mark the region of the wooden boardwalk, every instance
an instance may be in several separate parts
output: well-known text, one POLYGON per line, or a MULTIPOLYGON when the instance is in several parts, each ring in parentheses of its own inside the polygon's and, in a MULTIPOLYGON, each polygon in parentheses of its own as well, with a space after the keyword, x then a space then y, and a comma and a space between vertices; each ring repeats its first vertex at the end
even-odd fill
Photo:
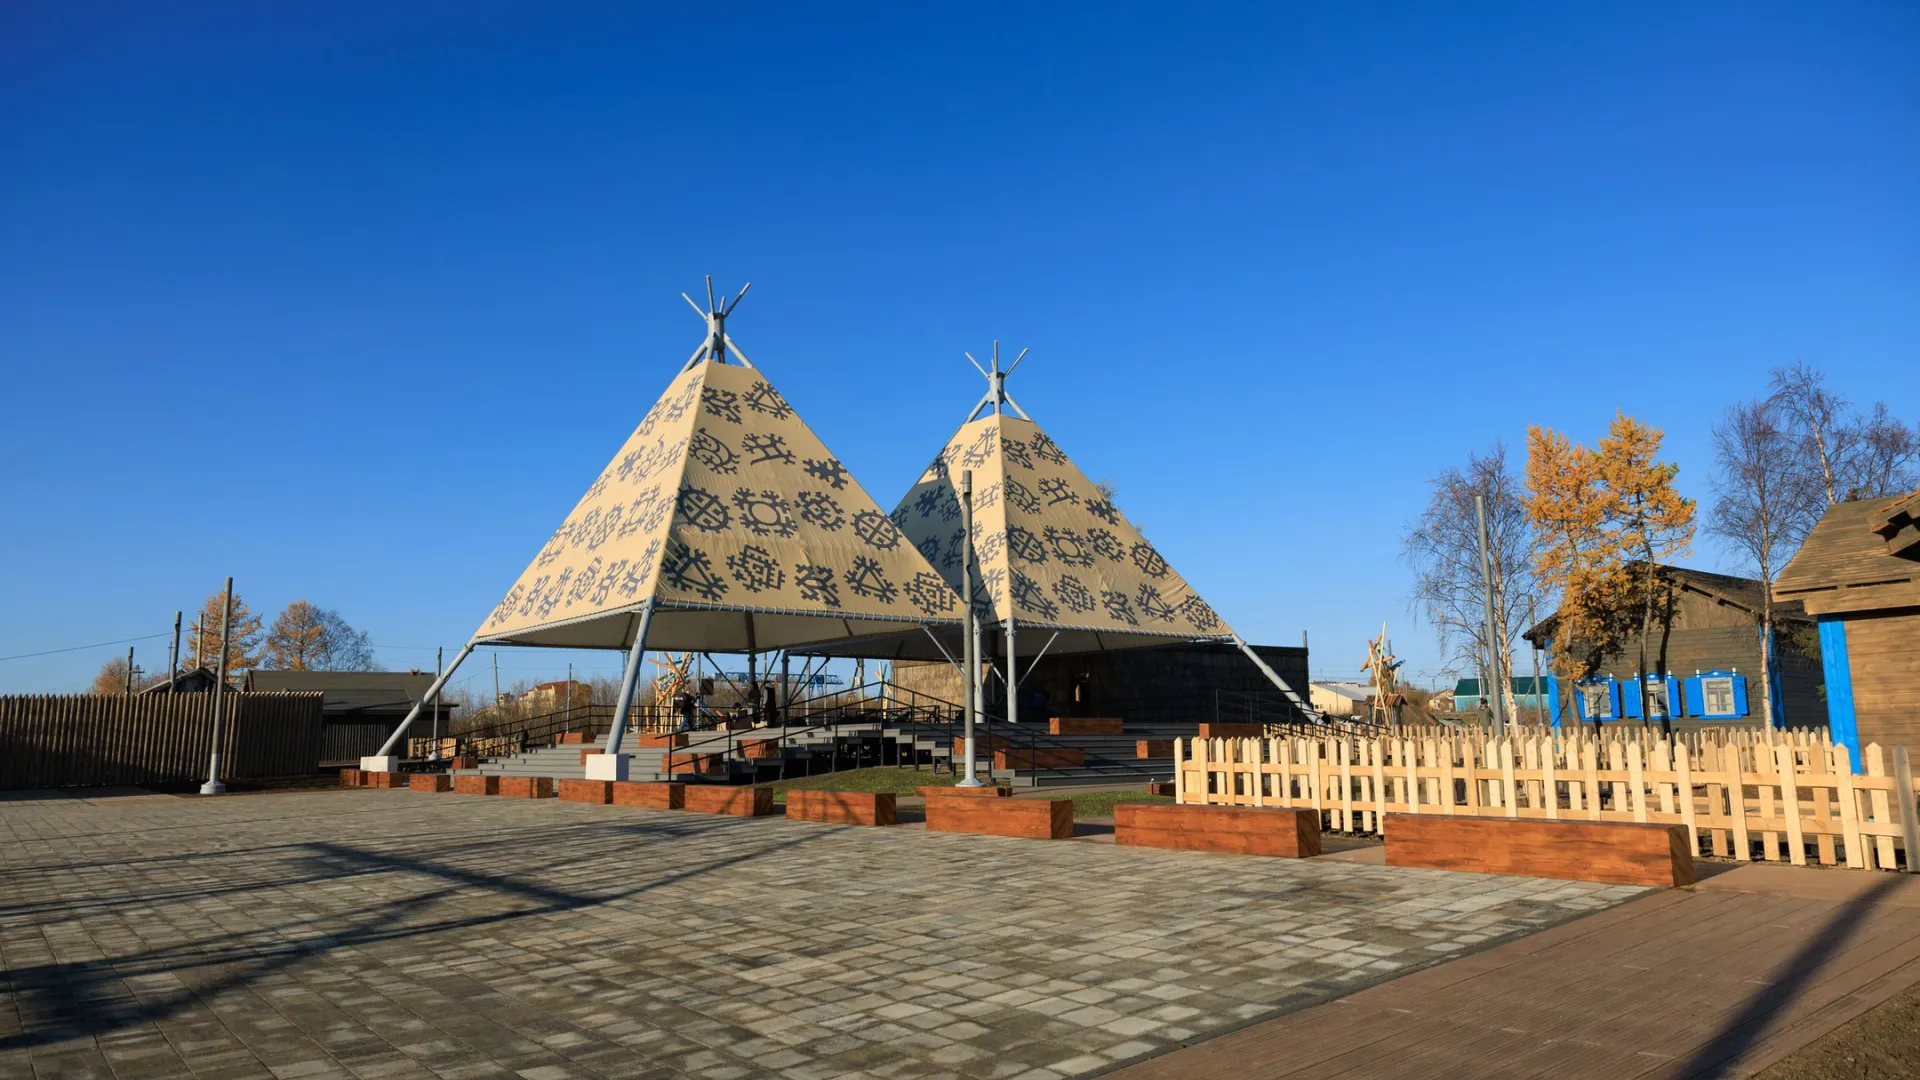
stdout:
POLYGON ((1750 1075, 1920 980, 1920 877, 1748 864, 1708 878, 1695 888, 1658 893, 1569 924, 1115 1071, 1112 1080, 1185 1080, 1225 1076, 1254 1080, 1285 1077, 1737 1077, 1750 1075))

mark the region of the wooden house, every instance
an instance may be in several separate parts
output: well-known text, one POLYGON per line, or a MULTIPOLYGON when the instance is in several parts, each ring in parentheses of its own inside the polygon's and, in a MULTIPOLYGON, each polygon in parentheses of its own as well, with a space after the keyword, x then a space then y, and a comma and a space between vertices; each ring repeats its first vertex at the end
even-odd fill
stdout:
MULTIPOLYGON (((1660 718, 1663 703, 1667 719, 1710 725, 1763 723, 1761 616, 1765 585, 1758 580, 1673 566, 1660 566, 1657 577, 1663 588, 1646 650, 1655 720, 1660 718)), ((1772 681, 1775 726, 1819 726, 1827 722, 1820 692, 1821 673, 1818 661, 1794 642, 1812 628, 1812 620, 1800 602, 1776 600, 1772 681)), ((1639 635, 1629 635, 1617 650, 1603 657, 1593 677, 1582 680, 1574 698, 1579 720, 1640 720, 1640 696, 1635 679, 1641 678, 1639 635)), ((1551 616, 1523 636, 1544 653, 1550 652, 1559 620, 1551 616)), ((1561 679, 1544 679, 1553 698, 1552 719, 1557 726, 1562 720, 1561 679)))
POLYGON ((1864 743, 1903 744, 1920 749, 1920 490, 1899 497, 1842 502, 1831 506, 1784 569, 1774 587, 1775 600, 1800 604, 1817 620, 1826 690, 1826 717, 1836 742, 1846 742, 1856 753, 1864 743))

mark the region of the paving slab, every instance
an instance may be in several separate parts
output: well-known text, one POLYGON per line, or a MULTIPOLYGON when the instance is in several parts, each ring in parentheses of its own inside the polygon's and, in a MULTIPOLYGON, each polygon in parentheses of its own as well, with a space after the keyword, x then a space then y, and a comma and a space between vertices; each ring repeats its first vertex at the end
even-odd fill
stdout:
POLYGON ((181 1068, 238 1076, 770 1077, 1083 1075, 1332 998, 1623 903, 1645 889, 1383 867, 1339 860, 1286 860, 808 823, 393 790, 354 789, 219 797, 0 798, 0 1068, 25 1058, 39 1076, 169 1075, 181 1068))

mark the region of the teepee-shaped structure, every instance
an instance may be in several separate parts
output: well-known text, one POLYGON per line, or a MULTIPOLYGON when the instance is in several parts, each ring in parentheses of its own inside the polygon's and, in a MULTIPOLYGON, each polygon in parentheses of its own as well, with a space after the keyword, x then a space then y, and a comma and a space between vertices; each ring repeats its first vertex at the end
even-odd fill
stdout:
MULTIPOLYGON (((982 620, 998 624, 1005 634, 1004 647, 985 651, 1014 658, 1020 631, 1035 634, 1039 651, 1062 654, 1117 650, 1207 639, 1232 641, 1308 716, 1312 709, 1258 657, 1008 394, 1004 382, 1026 355, 1024 351, 1002 372, 996 345, 990 368, 967 356, 989 381, 989 391, 891 514, 893 521, 956 591, 962 587, 966 534, 959 528, 961 473, 972 473, 973 593, 982 620)), ((924 655, 919 642, 896 636, 898 655, 924 655)), ((1017 695, 1009 695, 1009 712, 1017 707, 1017 695)))
MULTIPOLYGON (((478 644, 627 649, 630 653, 615 716, 625 716, 644 651, 749 652, 787 648, 960 623, 959 598, 725 333, 725 321, 742 294, 699 311, 707 323, 707 337, 477 631, 453 666, 478 644)), ((606 753, 617 754, 623 724, 614 724, 606 753)))

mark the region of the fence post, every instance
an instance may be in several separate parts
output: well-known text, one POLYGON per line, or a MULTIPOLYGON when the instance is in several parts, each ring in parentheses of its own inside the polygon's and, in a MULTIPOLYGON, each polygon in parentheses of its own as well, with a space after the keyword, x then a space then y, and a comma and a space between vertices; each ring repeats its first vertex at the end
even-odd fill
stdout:
POLYGON ((1894 773, 1896 793, 1900 803, 1901 823, 1905 848, 1907 873, 1920 873, 1920 807, 1916 807, 1916 795, 1909 749, 1904 745, 1895 745, 1894 750, 1894 773))

